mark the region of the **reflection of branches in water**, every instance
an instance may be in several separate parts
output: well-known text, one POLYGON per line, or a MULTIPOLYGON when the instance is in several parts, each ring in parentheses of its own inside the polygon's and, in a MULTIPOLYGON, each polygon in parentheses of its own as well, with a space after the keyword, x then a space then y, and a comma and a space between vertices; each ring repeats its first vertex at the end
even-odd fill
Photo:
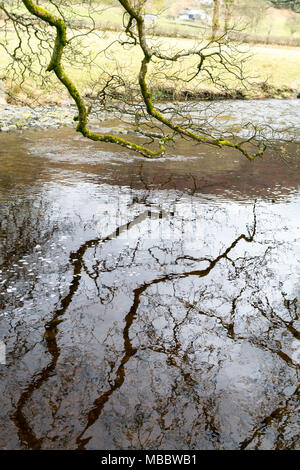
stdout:
MULTIPOLYGON (((63 298, 59 300, 61 307, 55 311, 50 321, 46 323, 44 336, 46 341, 48 351, 51 357, 51 361, 37 376, 35 375, 31 383, 22 393, 17 403, 16 410, 13 415, 13 419, 18 429, 18 433, 21 441, 27 445, 30 449, 40 449, 42 444, 42 439, 38 439, 35 435, 34 431, 28 423, 25 415, 23 411, 24 407, 31 397, 33 393, 41 387, 55 371, 60 354, 60 349, 57 344, 56 337, 58 332, 57 327, 61 321, 61 317, 64 315, 72 301, 75 294, 79 287, 82 274, 82 270, 84 267, 84 258, 86 251, 90 248, 96 247, 99 243, 109 241, 113 237, 120 235, 129 225, 125 224, 118 228, 115 232, 104 239, 96 238, 85 242, 76 252, 72 252, 70 256, 70 262, 73 267, 73 275, 68 294, 63 298)), ((128 332, 130 325, 131 317, 129 315, 128 320, 128 332)), ((131 223, 140 218, 138 215, 131 223)), ((130 344, 129 337, 125 344, 130 344)), ((126 336, 126 326, 123 334, 126 336)), ((133 260, 135 255, 134 251, 133 260)))
MULTIPOLYGON (((96 251, 97 245, 94 246, 95 250, 94 255, 94 262, 90 269, 83 259, 82 265, 84 272, 89 278, 93 280, 98 296, 98 298, 101 304, 106 305, 113 302, 115 296, 116 288, 104 284, 100 276, 103 273, 110 273, 122 268, 128 268, 132 266, 134 262, 138 249, 139 249, 141 240, 138 239, 131 256, 127 251, 124 253, 120 252, 116 259, 108 261, 104 258, 100 260, 96 260, 96 251), (101 280, 101 285, 98 284, 101 280)), ((126 227, 130 224, 126 224, 123 226, 119 227, 114 235, 116 237, 122 233, 122 227, 126 227)), ((141 223, 140 216, 137 216, 136 221, 141 223)))
POLYGON ((294 337, 295 339, 300 340, 300 332, 296 330, 293 324, 299 318, 299 314, 297 311, 297 298, 291 301, 284 298, 284 307, 286 307, 286 311, 290 316, 289 320, 282 318, 272 307, 267 297, 266 296, 264 300, 260 295, 260 299, 254 302, 252 302, 252 306, 259 311, 261 315, 267 319, 271 324, 271 325, 276 327, 281 326, 285 327, 294 337))
POLYGON ((33 204, 31 200, 23 200, 11 203, 7 209, 7 213, 2 214, 0 220, 0 228, 1 236, 0 241, 1 265, 4 270, 5 266, 28 253, 32 252, 35 246, 48 239, 56 232, 56 225, 51 220, 47 205, 41 200, 33 204), (33 226, 36 230, 31 230, 33 226))
MULTIPOLYGON (((251 436, 243 441, 240 445, 240 450, 246 450, 249 445, 257 438, 258 442, 254 449, 259 449, 260 440, 263 436, 267 429, 271 426, 274 421, 279 421, 297 410, 293 410, 292 407, 296 405, 299 399, 300 386, 298 386, 291 396, 286 400, 284 404, 278 407, 262 420, 260 424, 253 432, 251 436)), ((281 432, 279 437, 276 441, 274 450, 283 449, 285 447, 281 444, 280 439, 282 436, 287 420, 285 418, 285 424, 283 421, 281 432)), ((291 449, 295 448, 296 443, 297 445, 297 440, 294 441, 291 449)))
MULTIPOLYGON (((211 259, 207 268, 200 270, 200 269, 178 274, 169 274, 162 276, 142 285, 134 290, 134 297, 132 306, 125 318, 125 326, 123 331, 124 347, 124 355, 116 372, 116 378, 114 383, 111 388, 104 393, 94 401, 94 405, 90 410, 88 414, 87 424, 84 429, 77 438, 78 449, 84 449, 91 437, 83 439, 85 433, 98 419, 101 414, 105 404, 113 393, 123 385, 125 378, 125 364, 136 354, 137 349, 132 346, 129 336, 129 330, 136 316, 139 305, 140 305, 141 297, 150 286, 157 285, 170 280, 181 279, 186 278, 190 276, 205 277, 211 272, 218 262, 225 258, 241 240, 252 242, 256 232, 256 220, 255 205, 253 210, 254 216, 254 223, 252 231, 249 231, 248 235, 243 234, 236 238, 230 246, 226 250, 213 260, 211 259)), ((188 380, 187 376, 185 374, 185 380, 188 380)))
POLYGON ((60 355, 60 349, 57 344, 56 337, 58 332, 57 327, 62 320, 60 319, 64 314, 72 301, 74 295, 77 291, 80 283, 83 257, 88 249, 98 243, 100 239, 94 239, 85 243, 75 252, 71 253, 70 260, 73 267, 73 278, 68 293, 64 298, 60 300, 61 307, 55 311, 50 321, 45 324, 45 333, 44 337, 46 341, 48 351, 51 357, 51 361, 37 376, 35 375, 33 380, 23 392, 18 400, 15 413, 13 415, 13 419, 17 427, 20 440, 24 443, 31 449, 40 449, 42 444, 42 439, 38 439, 35 435, 34 431, 28 423, 25 415, 23 411, 24 407, 31 397, 33 393, 43 385, 53 373, 60 355))
MULTIPOLYGON (((183 384, 187 389, 191 401, 198 411, 194 414, 198 417, 193 424, 189 428, 190 432, 186 438, 186 443, 191 449, 191 439, 196 437, 200 432, 198 428, 200 416, 205 416, 205 430, 209 432, 212 439, 218 446, 219 442, 219 433, 215 421, 215 417, 212 411, 212 399, 209 397, 200 401, 196 388, 197 382, 190 372, 189 367, 188 355, 191 348, 188 348, 180 358, 181 343, 179 336, 180 327, 184 326, 194 312, 194 306, 190 304, 185 304, 186 312, 182 319, 178 321, 173 313, 171 308, 167 306, 168 316, 172 319, 174 326, 171 328, 173 339, 169 339, 170 347, 167 348, 162 338, 156 338, 156 345, 148 346, 147 349, 154 352, 166 355, 166 363, 179 371, 180 376, 183 380, 183 384)), ((160 422, 162 430, 166 430, 166 428, 163 416, 170 411, 169 406, 172 402, 173 407, 176 408, 179 392, 178 393, 179 384, 172 387, 172 392, 168 398, 167 403, 164 408, 160 422)), ((178 413, 174 413, 173 423, 177 428, 180 420, 178 413)), ((173 287, 174 293, 172 300, 174 304, 174 298, 180 302, 183 300, 175 295, 176 288, 173 287)), ((205 294, 205 288, 198 293, 200 297, 205 294)), ((184 422, 179 424, 184 427, 184 422)), ((205 315, 203 311, 199 313, 205 315)), ((167 426, 170 430, 171 425, 167 426)))
MULTIPOLYGON (((179 373, 178 377, 170 387, 170 391, 163 402, 159 396, 160 392, 153 381, 151 388, 152 397, 157 397, 157 404, 159 412, 158 422, 161 433, 156 437, 150 435, 150 428, 144 431, 143 408, 136 409, 136 415, 131 427, 135 434, 128 435, 127 439, 138 439, 140 448, 149 448, 150 444, 159 447, 164 437, 164 432, 171 432, 175 429, 184 429, 184 417, 179 416, 176 407, 180 398, 188 394, 191 400, 190 409, 195 410, 195 420, 189 424, 190 433, 184 438, 186 445, 192 448, 195 436, 201 437, 201 416, 205 423, 205 431, 216 448, 222 446, 218 420, 215 410, 216 403, 211 393, 204 393, 199 396, 193 363, 193 342, 182 352, 181 333, 187 323, 192 324, 195 315, 214 317, 219 323, 229 341, 247 341, 256 347, 278 355, 290 367, 294 367, 293 361, 275 343, 271 338, 264 340, 253 334, 242 336, 239 326, 235 328, 235 322, 238 311, 237 305, 243 294, 245 288, 240 286, 231 302, 231 308, 227 319, 215 312, 198 307, 200 300, 209 296, 209 292, 196 286, 197 278, 205 278, 216 266, 222 260, 232 267, 237 279, 241 277, 242 271, 246 271, 245 284, 254 289, 252 303, 256 302, 255 294, 259 295, 257 286, 251 284, 248 271, 254 275, 255 271, 266 256, 267 250, 260 256, 247 258, 247 263, 241 258, 234 258, 231 252, 241 241, 252 242, 256 232, 256 217, 254 208, 254 223, 252 229, 236 238, 217 258, 194 258, 189 255, 177 257, 177 267, 181 266, 181 260, 186 262, 180 273, 161 275, 133 290, 133 303, 125 317, 125 324, 123 330, 123 350, 119 359, 112 358, 108 363, 109 386, 94 401, 87 413, 86 424, 77 436, 76 442, 78 449, 84 449, 91 439, 86 433, 101 416, 108 401, 112 404, 111 396, 123 386, 127 372, 126 364, 140 351, 148 350, 158 354, 164 354, 166 363, 179 373), (173 290, 172 299, 185 307, 176 321, 176 312, 170 308, 170 295, 165 306, 160 306, 157 296, 153 295, 151 312, 159 313, 159 308, 165 308, 166 315, 173 323, 173 327, 167 331, 171 334, 166 341, 164 337, 155 335, 155 328, 147 318, 141 308, 145 294, 151 295, 150 290, 151 286, 158 286, 169 282, 173 290), (136 324, 139 311, 146 328, 145 333, 153 338, 150 345, 146 346, 140 340, 137 345, 133 344, 132 326, 136 324), (194 299, 185 301, 180 295, 174 281, 189 278, 195 283, 195 288, 191 290, 196 293, 194 299), (205 260, 205 269, 192 269, 189 263, 199 263, 205 260), (173 407, 174 416, 170 422, 173 407)), ((93 258, 96 259, 96 251, 99 247, 100 239, 94 239, 85 243, 75 252, 71 254, 70 261, 73 268, 73 280, 68 293, 61 301, 60 308, 55 311, 52 318, 46 325, 45 337, 48 351, 51 356, 51 361, 39 375, 35 375, 31 383, 22 394, 18 402, 14 420, 18 428, 21 442, 31 448, 42 448, 43 440, 35 435, 24 413, 24 408, 36 390, 42 386, 54 372, 61 352, 57 340, 58 326, 76 293, 84 273, 94 281, 98 293, 100 288, 99 281, 106 268, 110 271, 123 266, 118 255, 114 261, 105 264, 97 261, 88 269, 86 253, 89 248, 93 251, 93 258)), ((291 321, 296 317, 296 308, 293 301, 285 299, 286 307, 290 313, 291 321)), ((201 361, 201 368, 206 370, 208 374, 212 373, 213 350, 206 352, 212 355, 207 364, 201 361)), ((283 322, 277 321, 273 326, 287 328, 293 325, 285 314, 283 322)), ((262 308, 270 320, 276 320, 270 308, 262 308)), ((113 328, 106 337, 114 338, 113 328)), ((131 266, 137 249, 136 246, 131 259, 131 266)), ((156 251, 148 250, 151 257, 156 251)), ((152 257, 160 264, 159 257, 152 257)), ((257 313, 261 311, 253 305, 257 313)), ((217 297, 223 299, 222 294, 217 297)))
MULTIPOLYGON (((27 257, 35 252, 36 246, 40 246, 54 235, 57 230, 57 225, 50 212, 48 203, 45 203, 43 199, 33 202, 32 200, 23 198, 22 200, 16 200, 5 206, 1 207, 0 220, 0 262, 1 272, 0 277, 3 277, 2 290, 3 294, 15 280, 22 275, 24 276, 22 289, 26 284, 27 288, 27 297, 30 298, 35 287, 36 280, 34 276, 26 276, 27 271, 23 269, 26 265, 22 265, 22 258, 27 257), (19 270, 13 269, 21 259, 21 264, 18 265, 19 270)), ((0 309, 6 309, 9 303, 15 307, 22 305, 20 292, 20 288, 10 293, 8 302, 7 295, 0 295, 0 309)))

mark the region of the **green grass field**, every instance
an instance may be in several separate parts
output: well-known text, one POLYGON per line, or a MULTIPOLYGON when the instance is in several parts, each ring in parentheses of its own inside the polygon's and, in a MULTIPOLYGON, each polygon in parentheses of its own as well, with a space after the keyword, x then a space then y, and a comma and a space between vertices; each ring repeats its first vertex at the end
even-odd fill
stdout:
MULTIPOLYGON (((96 80, 100 82, 105 76, 105 71, 112 73, 121 72, 132 87, 138 88, 137 80, 142 54, 138 47, 124 49, 116 42, 106 52, 98 53, 104 50, 119 37, 117 32, 106 31, 99 32, 99 36, 91 33, 84 41, 83 45, 92 56, 97 57, 89 75, 79 64, 66 65, 67 72, 83 93, 91 91, 91 81, 96 80)), ((278 90, 290 89, 296 91, 300 90, 300 48, 283 46, 257 45, 246 44, 243 49, 252 55, 245 65, 246 75, 253 77, 252 82, 263 82, 268 81, 269 86, 267 96, 271 95, 278 96, 278 90)), ((150 85, 159 98, 159 91, 170 90, 175 88, 177 92, 188 92, 192 95, 196 95, 206 91, 213 93, 220 93, 219 80, 216 85, 210 83, 205 73, 189 82, 185 82, 197 65, 197 59, 193 57, 175 63, 167 70, 164 65, 161 70, 158 63, 152 67, 152 72, 149 76, 150 85), (171 78, 177 77, 176 82, 171 78)), ((61 102, 68 98, 66 91, 57 83, 54 76, 48 87, 41 89, 36 81, 28 78, 22 88, 18 87, 18 82, 14 83, 11 91, 13 95, 26 99, 24 88, 32 95, 32 99, 39 97, 42 102, 61 102)), ((153 39, 154 44, 158 45, 167 51, 176 51, 193 48, 195 44, 195 39, 165 37, 161 36, 153 39)), ((226 73, 223 77, 227 86, 233 90, 242 89, 245 97, 264 97, 264 90, 248 86, 246 91, 238 80, 232 80, 226 73)), ((120 24, 121 10, 107 5, 106 9, 93 19, 109 24, 113 23, 120 24)), ((278 21, 273 27, 282 35, 287 33, 285 26, 286 11, 272 9, 278 21)), ((4 76, 9 57, 2 50, 0 58, 0 77, 4 76)), ((10 51, 17 45, 17 38, 12 29, 8 36, 10 51)), ((76 11, 79 18, 86 16, 87 8, 81 5, 76 11)), ((169 23, 164 16, 160 21, 163 29, 169 23)), ((30 45, 37 51, 37 43, 33 41, 30 45)), ((258 24, 265 30, 264 22, 267 18, 258 24)), ((3 40, 3 32, 0 31, 0 41, 3 40)), ((10 86, 10 80, 7 76, 7 87, 10 86)))
MULTIPOLYGON (((263 82, 268 80, 269 85, 281 89, 286 87, 296 91, 300 89, 300 48, 295 48, 268 46, 251 46, 247 45, 244 49, 252 54, 245 67, 248 76, 253 77, 255 82, 263 82)), ((142 55, 138 47, 124 51, 119 44, 115 43, 107 52, 98 55, 90 76, 81 67, 66 65, 66 70, 83 93, 91 88, 91 80, 100 79, 104 76, 103 71, 114 73, 119 70, 132 85, 138 87, 137 79, 142 55)), ((161 90, 174 88, 174 81, 170 78, 176 74, 183 79, 188 78, 190 72, 195 69, 197 63, 195 58, 190 58, 173 65, 169 70, 158 71, 156 66, 152 67, 153 74, 148 74, 153 89, 161 90)), ((201 75, 188 83, 176 81, 175 87, 183 92, 188 91, 192 94, 199 93, 205 90, 214 93, 218 93, 218 87, 210 83, 205 75, 201 75)), ((43 101, 55 101, 64 100, 68 97, 62 88, 56 86, 54 92, 51 85, 48 89, 39 90, 29 78, 27 84, 27 89, 30 89, 33 96, 41 95, 43 101)), ((92 35, 85 41, 85 45, 93 55, 106 49, 117 37, 116 33, 106 33, 102 39, 92 35)), ((187 39, 159 38, 160 42, 166 50, 180 50, 195 46, 195 41, 187 39)), ((227 84, 232 89, 238 89, 242 86, 237 80, 232 81, 227 76, 227 84)), ((255 88, 251 90, 248 86, 247 97, 263 97, 263 92, 260 96, 255 88)), ((8 63, 9 59, 5 54, 1 54, 0 71, 8 63)), ((12 32, 10 42, 11 48, 17 42, 12 32)), ((22 93, 15 84, 14 94, 22 93)), ((56 83, 55 76, 52 83, 56 83)))

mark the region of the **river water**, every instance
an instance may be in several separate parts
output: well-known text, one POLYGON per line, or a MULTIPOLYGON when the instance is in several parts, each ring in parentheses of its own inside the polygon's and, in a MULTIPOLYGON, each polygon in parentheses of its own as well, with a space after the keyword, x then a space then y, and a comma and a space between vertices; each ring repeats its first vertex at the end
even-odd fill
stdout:
POLYGON ((71 129, 0 134, 0 309, 0 338, 6 346, 6 364, 0 365, 1 389, 0 448, 8 449, 299 449, 298 397, 299 387, 300 196, 299 145, 294 144, 294 157, 288 166, 269 152, 264 159, 252 162, 233 152, 205 148, 178 141, 170 157, 153 162, 115 147, 87 142, 71 129))

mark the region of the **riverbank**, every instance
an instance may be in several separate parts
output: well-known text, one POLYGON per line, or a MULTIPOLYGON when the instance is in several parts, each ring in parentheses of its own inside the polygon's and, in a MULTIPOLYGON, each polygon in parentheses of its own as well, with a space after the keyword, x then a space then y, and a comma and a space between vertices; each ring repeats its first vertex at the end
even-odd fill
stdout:
POLYGON ((43 106, 39 106, 35 108, 24 106, 21 107, 7 104, 7 105, 0 107, 0 132, 6 132, 24 129, 34 129, 57 128, 65 126, 71 126, 73 122, 73 117, 76 112, 74 107, 70 105, 68 106, 57 106, 53 105, 43 106))
MULTIPOLYGON (((260 126, 267 125, 285 130, 287 116, 295 129, 299 127, 297 123, 297 112, 299 101, 295 92, 292 99, 271 99, 247 100, 242 97, 238 99, 216 99, 211 101, 198 99, 193 101, 193 97, 186 97, 194 108, 205 110, 208 104, 216 120, 216 126, 222 125, 233 131, 237 135, 241 133, 248 120, 260 126), (245 115, 245 105, 247 110, 245 115)), ((74 118, 78 111, 70 100, 61 105, 52 105, 39 106, 32 108, 28 106, 19 106, 8 104, 0 106, 0 132, 12 132, 29 129, 40 130, 49 128, 56 129, 63 127, 75 127, 74 118)), ((112 114, 95 109, 89 116, 89 125, 99 130, 99 124, 104 132, 113 132, 119 134, 132 133, 134 129, 130 126, 129 121, 125 124, 112 114)), ((209 113, 208 117, 213 118, 209 113)), ((171 96, 168 101, 172 101, 171 96)))

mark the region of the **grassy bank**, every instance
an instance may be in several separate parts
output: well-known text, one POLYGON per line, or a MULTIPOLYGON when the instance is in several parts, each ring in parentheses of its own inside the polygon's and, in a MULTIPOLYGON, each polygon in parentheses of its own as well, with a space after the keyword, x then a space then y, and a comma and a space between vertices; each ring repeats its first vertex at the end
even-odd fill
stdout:
MULTIPOLYGON (((219 97, 230 98, 265 98, 269 97, 288 98, 300 91, 300 48, 281 46, 244 45, 244 50, 246 55, 251 55, 246 64, 245 69, 246 75, 252 78, 252 84, 245 87, 238 81, 224 75, 223 78, 228 88, 227 90, 208 81, 205 75, 201 75, 189 82, 174 80, 174 76, 187 81, 191 72, 197 65, 197 58, 193 57, 174 63, 170 69, 160 70, 156 65, 152 65, 152 72, 149 76, 151 88, 156 99, 194 99, 219 97)), ((88 73, 79 66, 65 66, 68 72, 83 94, 91 94, 91 83, 95 80, 100 82, 106 71, 112 74, 117 72, 123 74, 130 86, 138 88, 138 83, 137 79, 142 56, 139 48, 128 48, 124 50, 116 40, 119 36, 114 32, 104 32, 101 38, 92 34, 84 40, 83 46, 95 57, 94 65, 88 73)), ((41 104, 50 103, 60 103, 69 98, 67 94, 54 77, 48 85, 41 88, 36 81, 28 78, 21 87, 16 83, 11 84, 8 77, 6 86, 10 93, 7 97, 8 102, 14 102, 14 97, 27 101, 26 91, 33 101, 38 97, 41 104)), ((196 42, 190 39, 164 38, 154 38, 155 44, 160 44, 164 51, 175 51, 194 48, 196 42)), ((2 54, 0 58, 0 77, 4 75, 3 71, 9 60, 8 56, 2 54)), ((18 43, 12 31, 9 38, 10 48, 14 48, 18 43)), ((37 48, 37 43, 32 45, 37 48)), ((118 90, 122 93, 122 87, 118 90)))

